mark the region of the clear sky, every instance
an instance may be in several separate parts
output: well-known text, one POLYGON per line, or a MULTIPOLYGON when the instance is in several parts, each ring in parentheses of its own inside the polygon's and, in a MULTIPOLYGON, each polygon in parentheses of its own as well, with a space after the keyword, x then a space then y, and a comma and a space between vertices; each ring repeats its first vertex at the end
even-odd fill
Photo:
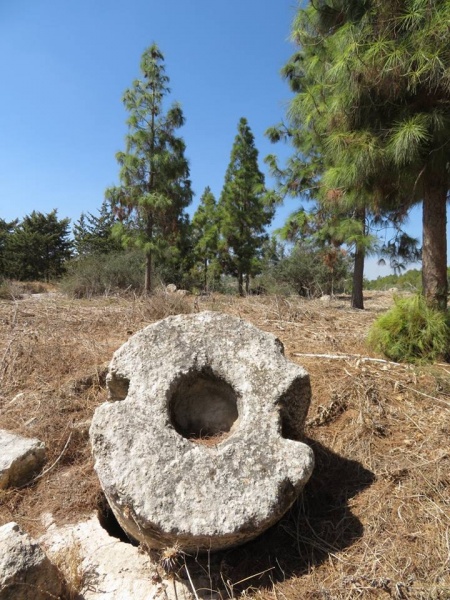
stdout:
MULTIPOLYGON (((123 149, 127 115, 121 101, 123 93, 139 75, 140 58, 145 48, 155 41, 163 52, 172 92, 170 99, 181 103, 187 122, 180 133, 185 139, 195 197, 190 213, 194 210, 205 187, 209 185, 216 196, 220 195, 239 118, 246 117, 253 132, 260 155, 260 169, 267 171, 262 159, 269 153, 277 153, 282 159, 289 155, 288 146, 271 145, 264 135, 265 130, 282 119, 290 96, 287 84, 280 77, 280 70, 295 49, 289 42, 290 26, 298 4, 296 0, 106 0, 0 0, 0 79, 3 91, 0 95, 0 217, 6 220, 21 218, 35 210, 46 213, 56 208, 59 216, 78 220, 82 211, 95 213, 102 203, 105 188, 118 182, 118 168, 114 153, 123 149)), ((278 227, 301 202, 291 199, 277 211, 274 227, 278 227)), ((421 236, 417 212, 410 219, 410 234, 421 236)), ((389 268, 375 271, 370 260, 366 275, 389 274, 389 268)))

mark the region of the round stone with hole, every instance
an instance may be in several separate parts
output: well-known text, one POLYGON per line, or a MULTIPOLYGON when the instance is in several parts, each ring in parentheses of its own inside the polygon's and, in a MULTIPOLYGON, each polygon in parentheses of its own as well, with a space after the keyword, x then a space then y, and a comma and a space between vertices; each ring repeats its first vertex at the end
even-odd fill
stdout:
POLYGON ((312 450, 300 441, 311 394, 309 376, 303 368, 285 359, 281 342, 275 337, 238 318, 214 312, 170 317, 149 326, 133 336, 114 354, 107 379, 110 400, 98 407, 93 418, 90 433, 96 471, 106 497, 120 525, 129 536, 154 548, 162 548, 176 544, 186 551, 214 551, 243 543, 257 536, 277 521, 297 498, 311 474, 314 462, 312 450))

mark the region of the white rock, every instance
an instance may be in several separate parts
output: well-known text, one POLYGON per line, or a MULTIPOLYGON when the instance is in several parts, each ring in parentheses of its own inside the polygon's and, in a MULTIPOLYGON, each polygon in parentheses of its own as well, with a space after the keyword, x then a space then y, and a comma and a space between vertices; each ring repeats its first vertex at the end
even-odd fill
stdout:
POLYGON ((45 459, 45 444, 36 438, 25 438, 0 429, 0 489, 4 489, 8 487, 25 485, 42 465, 45 459))
POLYGON ((177 290, 177 286, 174 284, 168 284, 166 287, 166 292, 169 293, 175 293, 177 290))
POLYGON ((47 600, 51 598, 58 598, 62 590, 62 580, 55 566, 51 563, 38 544, 22 531, 17 523, 12 522, 0 527, 0 600, 47 600))
POLYGON ((157 600, 191 600, 192 596, 189 590, 183 582, 155 577, 157 566, 135 546, 123 542, 110 536, 100 524, 96 516, 92 516, 89 520, 73 525, 67 525, 60 528, 53 527, 39 540, 51 559, 59 564, 62 571, 69 573, 67 577, 70 581, 70 573, 73 569, 74 556, 78 558, 79 596, 84 600, 157 600))
POLYGON ((178 543, 185 550, 216 550, 243 543, 257 536, 277 521, 297 498, 312 472, 313 454, 310 448, 299 441, 310 400, 309 377, 305 370, 283 358, 281 343, 274 337, 237 318, 213 312, 170 317, 146 328, 132 337, 114 354, 107 380, 111 401, 100 406, 95 412, 90 431, 96 470, 109 503, 123 529, 132 537, 152 547, 166 547, 178 543), (206 443, 202 438, 224 434, 206 443))

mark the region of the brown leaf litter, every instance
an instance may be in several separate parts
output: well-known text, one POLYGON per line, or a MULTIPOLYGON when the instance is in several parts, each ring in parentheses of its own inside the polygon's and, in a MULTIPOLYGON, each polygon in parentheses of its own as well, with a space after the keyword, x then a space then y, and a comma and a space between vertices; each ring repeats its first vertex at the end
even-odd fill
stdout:
POLYGON ((336 298, 326 307, 320 301, 266 296, 242 298, 222 296, 171 298, 165 295, 148 299, 109 297, 88 300, 70 300, 56 293, 0 302, 0 427, 22 435, 41 438, 47 445, 47 463, 43 474, 24 489, 2 491, 0 498, 0 524, 15 520, 32 535, 43 533, 42 513, 52 513, 56 523, 74 522, 92 512, 99 504, 100 490, 92 465, 88 436, 89 421, 96 407, 106 399, 105 367, 115 350, 135 331, 167 315, 206 309, 234 314, 281 338, 288 358, 306 367, 311 377, 313 396, 305 433, 316 454, 316 469, 301 498, 278 525, 250 544, 208 557, 185 557, 187 573, 207 573, 211 586, 225 599, 239 595, 267 600, 382 598, 435 600, 450 598, 450 365, 417 367, 365 360, 384 358, 370 353, 363 342, 371 322, 391 304, 391 294, 371 292, 366 296, 366 311, 350 310, 348 298, 336 298))

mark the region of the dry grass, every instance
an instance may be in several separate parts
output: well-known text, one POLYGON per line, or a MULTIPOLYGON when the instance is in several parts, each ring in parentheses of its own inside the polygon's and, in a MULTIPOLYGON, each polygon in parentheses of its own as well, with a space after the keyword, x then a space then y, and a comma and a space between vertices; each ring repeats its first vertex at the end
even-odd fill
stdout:
POLYGON ((22 282, 6 280, 0 280, 0 299, 5 300, 9 300, 22 299, 25 295, 46 293, 55 291, 54 285, 37 281, 30 281, 22 282))
POLYGON ((241 299, 219 296, 202 298, 163 296, 148 300, 112 298, 70 301, 59 295, 25 296, 22 300, 0 301, 0 427, 25 435, 40 437, 48 447, 47 472, 27 488, 3 492, 0 502, 0 524, 14 519, 32 535, 42 533, 41 512, 52 512, 57 522, 72 522, 96 509, 100 489, 92 468, 87 430, 94 408, 105 400, 104 367, 115 349, 133 333, 153 321, 175 313, 207 309, 218 310, 241 317, 278 336, 284 344, 287 358, 305 365, 311 376, 313 395, 306 433, 315 451, 317 466, 300 500, 278 525, 256 540, 240 548, 203 559, 185 558, 191 575, 207 574, 212 588, 221 588, 223 599, 239 594, 264 600, 383 598, 436 600, 450 598, 450 365, 417 368, 348 357, 358 355, 370 356, 363 341, 371 322, 392 303, 389 294, 371 292, 366 299, 366 312, 350 310, 347 299, 337 299, 327 306, 315 301, 261 297, 241 299), (345 359, 306 357, 297 354, 348 355, 345 359))
POLYGON ((80 600, 82 597, 82 591, 86 584, 86 574, 83 565, 83 559, 82 550, 78 541, 74 539, 70 545, 66 548, 62 549, 53 557, 53 561, 59 570, 64 581, 65 587, 65 600, 80 600))
POLYGON ((220 432, 213 435, 208 436, 204 435, 198 436, 200 437, 195 436, 188 438, 190 442, 209 447, 215 447, 224 441, 230 436, 230 432, 220 432))

